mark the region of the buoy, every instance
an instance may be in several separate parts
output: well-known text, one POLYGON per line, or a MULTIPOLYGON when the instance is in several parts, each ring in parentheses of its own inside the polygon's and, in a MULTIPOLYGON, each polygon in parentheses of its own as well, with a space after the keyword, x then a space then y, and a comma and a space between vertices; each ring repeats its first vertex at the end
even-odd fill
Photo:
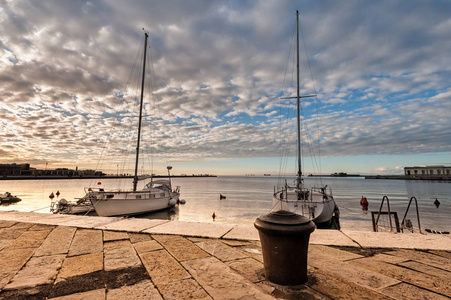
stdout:
POLYGON ((216 216, 214 211, 212 215, 213 221, 214 221, 216 216))
POLYGON ((360 201, 360 205, 361 205, 363 210, 366 211, 368 210, 369 203, 368 202, 366 198, 367 197, 363 197, 363 195, 360 201))
POLYGON ((60 194, 59 189, 56 193, 56 195, 58 198, 60 194))
POLYGON ((96 184, 98 185, 101 185, 102 183, 100 181, 96 184))
POLYGON ((54 197, 55 197, 53 193, 53 191, 49 196, 49 197, 52 201, 54 197))
POLYGON ((226 196, 223 196, 221 193, 220 195, 220 199, 226 199, 226 196))
POLYGON ((440 201, 436 198, 434 202, 435 206, 438 208, 440 205, 440 201))
POLYGON ((185 199, 181 199, 180 202, 180 204, 185 204, 186 202, 186 200, 185 199))

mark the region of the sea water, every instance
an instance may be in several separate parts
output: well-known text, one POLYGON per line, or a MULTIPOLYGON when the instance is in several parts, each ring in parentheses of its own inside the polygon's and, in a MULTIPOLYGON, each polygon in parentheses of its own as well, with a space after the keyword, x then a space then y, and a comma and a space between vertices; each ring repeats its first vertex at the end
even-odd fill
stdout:
MULTIPOLYGON (((304 181, 306 186, 318 185, 326 185, 332 189, 332 193, 340 211, 340 224, 342 229, 365 231, 372 231, 371 211, 378 211, 383 197, 388 196, 391 212, 397 212, 400 223, 405 213, 410 199, 415 196, 418 201, 421 229, 428 228, 441 231, 451 231, 451 182, 369 179, 365 179, 361 177, 346 177, 342 178, 330 177, 306 177, 304 181), (368 211, 364 211, 360 205, 360 200, 362 196, 366 197, 369 203, 368 211), (434 205, 435 198, 439 200, 441 204, 438 208, 434 205)), ((213 222, 212 214, 215 213, 215 222, 237 224, 252 224, 258 216, 270 212, 272 205, 272 196, 275 186, 281 182, 276 176, 219 176, 217 177, 192 177, 172 178, 172 184, 181 188, 181 199, 186 200, 186 204, 180 205, 172 209, 145 215, 139 217, 204 222, 213 222), (220 199, 220 194, 225 195, 225 199, 220 199)), ((41 213, 50 213, 50 193, 60 192, 59 198, 70 200, 83 197, 85 193, 83 188, 92 187, 102 187, 106 189, 127 189, 132 187, 132 179, 103 179, 22 180, 0 180, 0 193, 9 192, 21 198, 22 202, 0 205, 0 211, 16 210, 21 211, 33 211, 41 213)), ((417 228, 416 206, 412 201, 407 217, 417 228)), ((387 203, 385 202, 382 210, 387 212, 387 203)), ((138 189, 143 186, 145 182, 139 182, 138 189)), ((292 184, 294 180, 287 180, 288 184, 292 184)))

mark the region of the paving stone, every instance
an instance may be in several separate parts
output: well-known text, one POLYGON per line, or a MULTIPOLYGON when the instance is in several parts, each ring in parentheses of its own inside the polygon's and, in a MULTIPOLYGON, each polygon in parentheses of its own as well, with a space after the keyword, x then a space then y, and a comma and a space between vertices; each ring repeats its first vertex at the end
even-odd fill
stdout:
POLYGON ((87 292, 77 293, 59 297, 54 298, 50 298, 48 299, 55 300, 105 300, 105 297, 106 293, 105 289, 98 289, 96 290, 89 291, 87 292))
MULTIPOLYGON (((308 253, 308 265, 316 268, 335 276, 369 289, 376 290, 395 284, 399 283, 400 281, 368 269, 355 263, 356 260, 344 262, 331 258, 319 252, 313 251, 308 253)), ((383 264, 383 262, 379 262, 377 263, 383 264)), ((361 259, 357 260, 361 262, 361 259)))
POLYGON ((4 287, 5 291, 6 290, 25 288, 32 288, 39 285, 49 284, 53 282, 57 275, 57 270, 60 268, 65 256, 63 255, 56 255, 54 256, 35 257, 30 259, 22 270, 19 271, 9 284, 4 287))
POLYGON ((363 256, 352 252, 346 251, 331 247, 329 247, 322 245, 309 245, 309 253, 314 252, 318 252, 331 258, 331 259, 335 259, 341 261, 351 260, 352 259, 363 258, 363 256))
POLYGON ((149 229, 144 230, 143 232, 154 234, 169 234, 189 236, 202 237, 219 238, 223 236, 233 228, 233 225, 216 223, 187 222, 183 221, 171 221, 158 226, 153 227, 149 229))
POLYGON ((235 247, 240 246, 245 246, 250 244, 250 242, 249 241, 241 240, 232 240, 222 239, 223 242, 228 245, 231 246, 235 247))
POLYGON ((195 280, 191 279, 186 279, 184 280, 176 281, 166 285, 161 286, 160 289, 165 299, 169 300, 190 299, 212 299, 206 292, 195 280))
POLYGON ((77 255, 95 253, 103 251, 103 244, 102 231, 100 230, 78 229, 75 234, 73 241, 69 250, 69 256, 73 256, 77 255))
POLYGON ((104 250, 109 249, 113 249, 125 247, 132 247, 132 245, 130 241, 128 240, 119 240, 115 241, 105 242, 103 248, 104 246, 104 250))
POLYGON ((401 283, 396 285, 384 288, 380 292, 394 299, 398 299, 402 300, 407 299, 425 299, 444 300, 449 298, 427 290, 405 283, 401 283))
POLYGON ((134 249, 130 244, 130 247, 110 248, 104 250, 104 270, 109 271, 128 268, 137 267, 141 265, 141 262, 134 249))
POLYGON ((428 252, 432 254, 446 258, 451 259, 451 252, 449 251, 430 250, 428 252))
POLYGON ((107 241, 120 240, 129 239, 127 232, 122 232, 105 230, 103 232, 103 238, 104 242, 107 241))
POLYGON ((38 248, 43 242, 49 234, 51 230, 44 230, 42 231, 28 231, 24 232, 17 238, 11 243, 6 247, 8 248, 14 249, 29 248, 38 248))
POLYGON ((431 266, 417 262, 413 261, 407 261, 403 262, 397 263, 398 265, 412 269, 419 272, 428 274, 433 276, 442 277, 443 279, 447 279, 451 278, 451 272, 447 271, 431 266))
POLYGON ((251 281, 255 283, 265 280, 264 273, 264 264, 252 258, 247 257, 249 258, 235 260, 227 262, 226 263, 227 266, 236 271, 244 277, 251 281))
POLYGON ((82 275, 98 271, 103 270, 103 252, 99 252, 95 253, 70 257, 66 257, 59 272, 56 282, 58 282, 74 276, 82 275))
POLYGON ((193 243, 185 238, 181 236, 157 235, 153 235, 152 237, 165 247, 164 248, 168 251, 179 261, 181 261, 193 259, 206 257, 210 255, 204 251, 197 246, 193 243))
POLYGON ((222 237, 223 239, 236 240, 243 240, 258 241, 260 240, 258 230, 252 225, 235 225, 231 230, 222 237))
POLYGON ((203 287, 213 299, 275 299, 268 295, 254 285, 248 280, 231 269, 226 265, 214 257, 204 258, 182 262, 183 266, 190 272, 196 281, 200 283, 203 287))
POLYGON ((242 258, 247 258, 248 256, 232 247, 225 244, 222 241, 214 239, 209 239, 196 243, 196 245, 204 250, 210 254, 225 262, 242 258))
POLYGON ((15 240, 13 239, 0 239, 0 251, 7 246, 12 242, 15 240))
POLYGON ((164 249, 163 248, 157 241, 153 240, 148 240, 150 241, 144 241, 133 244, 133 246, 137 252, 139 254, 156 250, 164 249))
MULTIPOLYGON (((308 270, 308 281, 305 285, 322 294, 319 298, 322 299, 369 299, 373 300, 382 299, 392 299, 377 292, 372 290, 371 290, 347 280, 341 276, 335 276, 327 272, 309 267, 308 270)), ((299 299, 299 297, 294 297, 286 299, 299 299)), ((311 299, 306 297, 305 299, 311 299)))
POLYGON ((12 221, 2 220, 0 220, 0 228, 7 228, 12 226, 17 222, 12 221))
POLYGON ((50 230, 51 230, 55 228, 55 225, 40 224, 36 224, 29 228, 30 232, 31 231, 50 230))
POLYGON ((36 251, 34 255, 35 256, 53 255, 60 254, 67 254, 76 230, 76 228, 72 227, 59 226, 53 230, 47 237, 41 245, 36 251))
POLYGON ((377 247, 382 248, 427 249, 451 251, 451 237, 446 235, 439 235, 429 234, 425 235, 419 234, 395 234, 384 232, 352 231, 346 230, 342 230, 342 232, 365 248, 373 248, 377 247))
POLYGON ((0 229, 0 239, 13 239, 13 240, 17 238, 23 233, 27 231, 27 229, 23 228, 18 228, 8 227, 10 228, 6 228, 0 229))
POLYGON ((123 219, 104 225, 98 227, 99 229, 114 230, 132 232, 138 232, 166 223, 171 221, 167 220, 147 219, 133 218, 123 219))
POLYGON ((386 263, 376 260, 371 257, 355 260, 348 262, 353 266, 360 268, 363 268, 368 271, 373 271, 396 280, 397 279, 404 282, 440 293, 451 297, 451 279, 445 279, 423 273, 398 266, 386 263))
POLYGON ((239 247, 236 248, 238 249, 249 256, 263 263, 263 256, 261 246, 259 246, 252 244, 251 244, 239 247))
POLYGON ((309 244, 318 245, 327 245, 346 246, 359 247, 359 245, 341 231, 333 230, 320 229, 316 229, 310 236, 309 244))
POLYGON ((147 252, 140 255, 142 261, 153 282, 158 286, 162 284, 168 284, 172 282, 184 279, 187 279, 191 277, 187 271, 165 250, 156 250, 158 251, 147 252))
POLYGON ((36 224, 30 223, 19 222, 15 224, 10 228, 15 229, 28 229, 35 225, 36 224))
POLYGON ((136 243, 144 241, 148 241, 152 240, 152 239, 150 235, 146 233, 142 234, 136 233, 128 233, 129 238, 132 243, 136 243))
POLYGON ((398 264, 405 261, 409 260, 408 258, 391 255, 383 253, 380 253, 373 256, 373 259, 381 261, 388 263, 394 264, 398 264))
MULTIPOLYGON (((106 296, 106 300, 115 300, 134 299, 138 300, 141 299, 145 300, 149 299, 152 300, 163 299, 158 291, 150 280, 144 280, 136 284, 128 286, 124 286, 120 288, 108 290, 106 296)), ((182 297, 178 299, 183 299, 182 297)))
POLYGON ((416 251, 404 249, 398 249, 388 253, 397 256, 406 258, 442 269, 446 270, 451 272, 451 259, 440 256, 422 251, 416 251))

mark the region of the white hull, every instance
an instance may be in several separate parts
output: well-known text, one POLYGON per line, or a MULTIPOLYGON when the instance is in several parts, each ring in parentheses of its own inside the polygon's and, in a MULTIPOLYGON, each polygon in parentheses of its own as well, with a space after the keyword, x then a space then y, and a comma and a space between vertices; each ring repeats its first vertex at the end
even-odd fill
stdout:
POLYGON ((335 201, 331 196, 319 191, 313 190, 309 192, 307 199, 303 200, 298 200, 298 196, 299 192, 298 189, 289 187, 275 193, 273 196, 273 210, 287 210, 304 216, 312 220, 315 224, 326 223, 330 222, 334 215, 335 209, 335 201))
POLYGON ((157 190, 159 191, 151 190, 146 190, 144 191, 117 191, 113 192, 109 191, 90 192, 89 197, 96 212, 100 216, 109 216, 130 215, 134 215, 152 212, 166 209, 175 205, 179 197, 179 193, 157 190))

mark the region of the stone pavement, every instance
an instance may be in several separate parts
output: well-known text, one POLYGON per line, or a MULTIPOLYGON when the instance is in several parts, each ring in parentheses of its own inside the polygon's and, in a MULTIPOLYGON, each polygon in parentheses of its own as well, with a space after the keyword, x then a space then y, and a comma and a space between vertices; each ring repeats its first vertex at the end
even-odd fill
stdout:
POLYGON ((449 299, 451 295, 451 237, 443 235, 395 234, 364 232, 343 232, 328 230, 317 230, 312 234, 309 248, 308 267, 309 280, 307 284, 297 287, 281 287, 266 281, 264 275, 262 251, 256 230, 251 226, 240 226, 216 223, 195 223, 174 221, 54 215, 33 213, 0 212, 0 299, 449 299))

